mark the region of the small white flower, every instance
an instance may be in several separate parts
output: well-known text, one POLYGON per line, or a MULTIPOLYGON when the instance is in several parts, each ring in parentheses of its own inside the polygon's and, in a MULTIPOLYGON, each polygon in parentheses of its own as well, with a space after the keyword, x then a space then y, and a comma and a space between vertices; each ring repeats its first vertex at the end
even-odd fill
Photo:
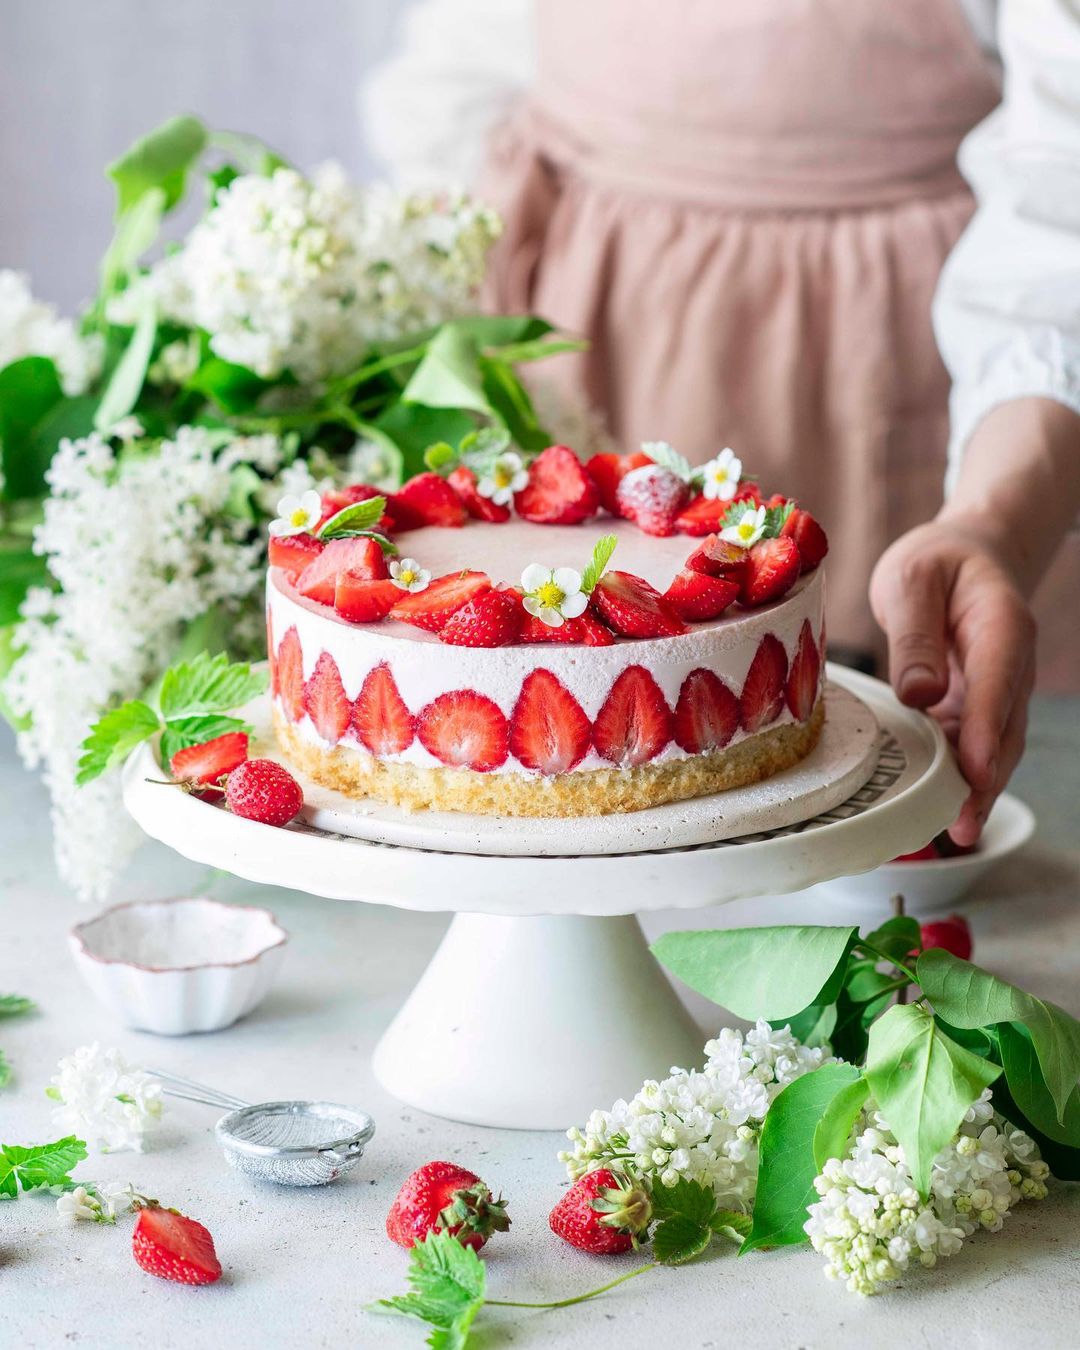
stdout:
POLYGON ((145 1071, 127 1063, 116 1049, 103 1049, 96 1043, 76 1049, 72 1055, 58 1061, 58 1073, 52 1077, 52 1095, 60 1104, 53 1114, 57 1126, 82 1137, 89 1144, 106 1152, 129 1150, 142 1151, 146 1129, 162 1112, 161 1084, 145 1071))
POLYGON ((84 1220, 102 1222, 102 1206, 97 1197, 84 1186, 80 1185, 60 1195, 57 1200, 56 1205, 59 1216, 70 1222, 84 1220))
POLYGON ((762 506, 756 507, 749 503, 735 523, 724 528, 720 533, 720 538, 747 550, 762 537, 766 523, 766 508, 762 506))
POLYGON ((431 579, 430 571, 422 567, 416 560, 407 557, 391 561, 389 565, 390 578, 395 585, 406 592, 415 593, 426 589, 431 579))
POLYGON ((703 477, 702 492, 707 499, 724 501, 733 499, 737 491, 742 472, 742 463, 731 448, 725 447, 720 454, 706 464, 701 471, 703 477))
POLYGON ((144 436, 145 432, 144 428, 137 416, 130 415, 120 419, 111 426, 105 434, 111 438, 120 440, 123 444, 127 444, 144 436))
POLYGON ((576 569, 564 567, 554 569, 538 564, 531 564, 522 572, 521 585, 524 592, 523 605, 528 613, 550 627, 561 627, 566 620, 581 616, 588 604, 588 595, 582 591, 582 576, 576 569))
POLYGON ((277 504, 278 517, 270 522, 269 529, 270 536, 285 537, 313 531, 317 526, 322 514, 322 504, 318 493, 311 489, 306 491, 300 496, 287 495, 282 497, 277 504))
POLYGON ((498 505, 508 505, 514 494, 524 488, 528 481, 528 474, 519 455, 512 451, 507 451, 497 457, 489 474, 480 478, 477 484, 477 493, 498 505))

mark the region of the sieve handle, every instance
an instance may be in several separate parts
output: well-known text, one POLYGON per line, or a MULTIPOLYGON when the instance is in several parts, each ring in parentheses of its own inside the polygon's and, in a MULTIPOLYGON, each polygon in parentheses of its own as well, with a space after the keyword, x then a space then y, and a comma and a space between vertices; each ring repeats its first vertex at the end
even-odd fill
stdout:
POLYGON ((240 1099, 173 1074, 148 1067, 147 1072, 160 1080, 167 1095, 208 1105, 233 1110, 245 1107, 250 1104, 240 1099))

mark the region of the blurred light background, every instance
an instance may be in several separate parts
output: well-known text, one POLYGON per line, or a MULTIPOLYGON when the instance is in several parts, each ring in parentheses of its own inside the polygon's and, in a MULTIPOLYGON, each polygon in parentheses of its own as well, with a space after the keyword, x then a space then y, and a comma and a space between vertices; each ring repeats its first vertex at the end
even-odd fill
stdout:
POLYGON ((214 127, 254 132, 303 168, 333 157, 359 178, 378 172, 364 137, 357 97, 362 80, 392 49, 409 0, 101 0, 0 0, 0 264, 29 272, 36 294, 70 312, 88 297, 111 227, 114 196, 103 167, 140 135, 179 111, 197 114, 214 127))

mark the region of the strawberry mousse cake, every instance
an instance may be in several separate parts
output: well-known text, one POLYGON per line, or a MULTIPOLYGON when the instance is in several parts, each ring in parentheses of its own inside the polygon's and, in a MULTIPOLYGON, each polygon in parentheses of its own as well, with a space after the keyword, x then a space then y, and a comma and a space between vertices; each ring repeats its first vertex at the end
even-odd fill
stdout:
POLYGON ((729 789, 769 777, 808 755, 822 732, 826 537, 812 515, 781 496, 765 497, 729 449, 695 469, 665 443, 647 443, 637 455, 596 455, 584 465, 568 447, 552 446, 531 460, 473 437, 474 445, 432 447, 431 470, 384 494, 366 485, 283 500, 271 531, 266 613, 275 734, 285 757, 315 781, 358 799, 373 799, 406 807, 513 816, 586 816, 630 811, 729 789))

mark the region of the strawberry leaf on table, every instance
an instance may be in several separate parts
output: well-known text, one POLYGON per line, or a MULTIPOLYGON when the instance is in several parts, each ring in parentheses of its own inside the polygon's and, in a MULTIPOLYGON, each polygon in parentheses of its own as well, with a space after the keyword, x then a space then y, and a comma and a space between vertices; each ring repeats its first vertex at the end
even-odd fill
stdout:
POLYGON ((75 780, 77 785, 82 786, 106 771, 120 764, 135 747, 155 733, 161 724, 158 715, 148 704, 139 700, 132 700, 104 714, 94 725, 83 743, 75 780))
POLYGON ((485 1302, 486 1286, 486 1269, 472 1248, 464 1246, 447 1232, 433 1232, 410 1249, 409 1267, 406 1277, 412 1291, 408 1294, 380 1300, 372 1306, 373 1310, 387 1310, 418 1318, 436 1328, 427 1342, 437 1350, 465 1350, 472 1324, 485 1302))
POLYGON ((590 594, 601 578, 615 550, 618 541, 614 534, 608 534, 603 536, 596 542, 591 560, 584 569, 582 575, 581 588, 584 593, 590 594))
POLYGON ((669 1187, 658 1181, 652 1186, 651 1197, 653 1217, 659 1221, 651 1237, 655 1259, 664 1265, 678 1265, 690 1261, 706 1250, 715 1235, 729 1236, 738 1241, 749 1232, 751 1220, 748 1215, 725 1209, 718 1209, 713 1191, 700 1183, 686 1178, 681 1178, 669 1187))
POLYGON ((30 998, 12 994, 0 995, 0 1017, 7 1017, 23 1015, 34 1010, 36 1005, 30 998))
POLYGON ((35 1146, 0 1145, 0 1196, 15 1198, 19 1190, 27 1191, 66 1183, 71 1170, 88 1155, 85 1143, 74 1136, 66 1136, 51 1143, 35 1146))

